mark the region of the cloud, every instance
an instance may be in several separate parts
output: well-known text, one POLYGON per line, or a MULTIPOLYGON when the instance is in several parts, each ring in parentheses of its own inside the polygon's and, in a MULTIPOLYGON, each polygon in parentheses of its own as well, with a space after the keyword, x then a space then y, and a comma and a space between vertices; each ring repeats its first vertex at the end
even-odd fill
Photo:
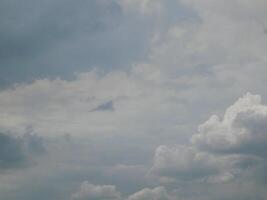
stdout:
POLYGON ((107 102, 102 104, 91 110, 91 112, 100 111, 113 111, 114 109, 113 101, 109 101, 107 102))
POLYGON ((69 81, 58 79, 51 80, 47 79, 37 80, 31 84, 19 85, 15 87, 0 91, 0 127, 4 130, 11 130, 14 132, 23 132, 28 126, 32 126, 41 135, 55 135, 68 133, 77 135, 77 136, 89 134, 102 133, 144 132, 164 128, 168 128, 177 120, 185 116, 178 113, 184 113, 184 108, 181 102, 179 102, 179 95, 174 88, 163 85, 159 87, 157 80, 151 79, 146 79, 151 75, 144 72, 134 71, 129 74, 121 71, 117 71, 103 75, 100 75, 97 70, 77 75, 75 80, 69 81), (93 110, 103 111, 113 109, 115 104, 117 108, 110 112, 89 112, 93 110), (162 102, 170 102, 166 104, 162 102), (148 125, 153 123, 153 126, 148 125))
POLYGON ((46 151, 46 147, 44 139, 36 134, 32 133, 25 133, 22 138, 24 142, 25 150, 29 153, 35 155, 41 155, 45 153, 46 151))
POLYGON ((91 70, 97 65, 102 71, 111 71, 115 68, 129 68, 132 64, 145 58, 149 48, 150 40, 153 30, 153 26, 152 20, 144 16, 137 15, 138 11, 133 13, 125 10, 121 4, 121 0, 92 0, 88 1, 78 0, 74 2, 69 0, 65 1, 60 0, 54 1, 49 0, 45 2, 41 1, 26 0, 22 5, 20 1, 9 2, 5 0, 0 3, 1 11, 0 23, 2 24, 2 30, 0 36, 0 51, 1 65, 6 67, 1 67, 0 80, 0 86, 9 86, 15 83, 29 82, 39 78, 58 77, 65 79, 72 79, 74 73, 91 70))
POLYGON ((26 158, 26 156, 24 152, 23 145, 22 141, 20 139, 13 137, 10 136, 6 134, 0 133, 0 167, 3 168, 17 167, 23 164, 26 158))
POLYGON ((215 159, 215 158, 208 154, 204 153, 198 151, 192 147, 182 146, 175 147, 159 146, 155 151, 153 166, 151 169, 151 173, 161 177, 166 177, 172 179, 172 178, 176 179, 187 180, 199 179, 217 173, 218 169, 217 168, 218 164, 215 159))
MULTIPOLYGON (((47 198, 46 194, 52 199, 64 199, 64 195, 68 195, 74 183, 88 180, 98 183, 111 183, 119 187, 122 193, 131 194, 141 188, 148 188, 136 194, 154 193, 152 188, 162 183, 169 190, 182 199, 252 199, 265 194, 266 181, 258 181, 266 179, 266 139, 265 135, 266 107, 260 100, 259 96, 246 95, 221 118, 221 113, 234 99, 248 91, 260 92, 266 99, 266 39, 265 28, 261 21, 266 21, 266 2, 261 0, 250 1, 236 0, 228 1, 162 0, 66 1, 58 0, 38 1, 27 0, 22 3, 16 0, 11 2, 5 0, 0 2, 0 19, 3 29, 0 40, 1 67, 0 82, 18 82, 22 80, 36 80, 31 83, 18 85, 0 91, 0 128, 5 134, 9 131, 19 134, 31 125, 43 137, 49 137, 53 142, 52 147, 40 166, 16 170, 1 176, 0 189, 4 199, 25 199, 47 198), (68 143, 59 139, 54 141, 59 134, 71 136, 68 143), (146 169, 158 179, 145 176, 146 169), (97 70, 84 73, 93 67, 97 70), (204 120, 198 131, 194 130, 204 120), (209 118, 214 111, 218 115, 209 118), (42 78, 51 76, 60 78, 42 78), (10 190, 4 190, 8 186, 10 190)), ((24 142, 12 143, 14 149, 23 147, 22 158, 26 162, 47 151, 45 140, 34 134, 14 137, 24 142)))
POLYGON ((115 200, 119 200, 121 195, 117 190, 116 192, 116 187, 112 185, 96 185, 90 184, 86 181, 81 184, 79 191, 73 194, 72 197, 73 200, 89 200, 87 199, 94 200, 115 200))
POLYGON ((192 144, 197 146, 201 149, 209 151, 220 152, 227 152, 251 154, 262 155, 266 154, 267 134, 267 127, 266 123, 267 119, 267 106, 261 103, 261 97, 258 95, 253 95, 249 93, 245 95, 227 109, 222 120, 220 120, 218 116, 214 115, 207 121, 199 126, 199 132, 193 136, 191 140, 192 144))
POLYGON ((237 178, 244 177, 258 170, 258 168, 264 167, 266 162, 266 119, 267 107, 261 103, 261 97, 258 95, 254 95, 247 93, 225 111, 223 120, 221 122, 218 116, 213 116, 207 121, 199 126, 199 132, 191 137, 191 144, 173 147, 163 146, 159 146, 155 151, 153 165, 149 172, 156 177, 161 181, 169 182, 184 181, 227 182, 237 178))
POLYGON ((78 191, 73 194, 72 195, 71 199, 76 200, 110 200, 121 200, 125 199, 130 200, 174 200, 175 198, 168 193, 164 187, 160 186, 153 188, 154 189, 145 188, 127 197, 122 197, 122 194, 115 189, 117 188, 113 185, 95 185, 91 184, 87 181, 86 181, 81 184, 81 185, 78 191))
POLYGON ((157 187, 153 189, 150 189, 146 188, 129 196, 127 200, 172 200, 177 199, 172 196, 168 194, 165 188, 161 186, 157 187))
POLYGON ((28 165, 32 158, 35 156, 43 154, 46 150, 45 149, 44 143, 42 138, 36 135, 32 135, 31 133, 26 134, 23 136, 15 136, 9 133, 0 133, 0 168, 5 169, 22 167, 28 165))
POLYGON ((153 165, 148 174, 156 178, 163 183, 180 183, 189 181, 204 182, 212 182, 221 183, 230 181, 241 175, 244 171, 254 166, 256 166, 262 163, 263 159, 255 156, 245 155, 232 154, 228 155, 216 155, 200 151, 194 147, 190 146, 179 146, 173 147, 161 146, 156 149, 154 157, 153 165))

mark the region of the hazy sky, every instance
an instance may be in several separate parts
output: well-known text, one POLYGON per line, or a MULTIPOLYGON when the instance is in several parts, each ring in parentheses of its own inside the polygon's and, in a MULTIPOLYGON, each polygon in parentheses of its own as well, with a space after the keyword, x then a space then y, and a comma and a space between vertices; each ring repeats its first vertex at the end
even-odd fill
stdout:
POLYGON ((261 0, 45 0, 0 0, 0 199, 7 200, 224 200, 267 200, 267 65, 267 0, 261 0))

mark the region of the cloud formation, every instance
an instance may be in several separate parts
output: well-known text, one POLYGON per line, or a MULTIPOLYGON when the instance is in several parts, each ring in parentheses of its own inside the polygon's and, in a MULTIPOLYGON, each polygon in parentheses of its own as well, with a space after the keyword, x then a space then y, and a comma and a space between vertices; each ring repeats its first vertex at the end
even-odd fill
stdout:
POLYGON ((267 135, 267 106, 261 103, 261 97, 258 95, 253 95, 249 93, 245 95, 227 109, 222 120, 220 120, 218 116, 214 115, 208 120, 204 123, 199 126, 199 132, 193 136, 191 140, 192 144, 197 146, 201 149, 209 151, 220 152, 226 152, 240 153, 262 155, 266 153, 267 135))
POLYGON ((267 5, 265 0, 227 0, 223 1, 199 0, 50 0, 45 1, 35 0, 2 0, 0 4, 0 21, 1 25, 0 42, 0 86, 18 84, 0 90, 0 129, 3 134, 0 138, 0 156, 2 160, 0 178, 0 197, 6 200, 29 200, 33 199, 48 200, 70 199, 76 184, 85 180, 83 192, 80 187, 73 195, 104 198, 168 199, 173 196, 186 200, 243 199, 266 200, 266 106, 261 99, 267 99, 266 88, 267 61, 266 12, 267 5), (246 94, 224 112, 225 108, 248 91, 262 95, 246 94), (30 165, 32 161, 37 161, 39 165, 30 165), (39 135, 34 134, 29 127, 35 130, 39 135), (31 167, 17 167, 25 164, 31 167))
POLYGON ((267 107, 261 103, 261 97, 258 95, 254 95, 247 93, 226 110, 223 120, 221 122, 218 116, 213 116, 207 121, 199 126, 199 132, 191 137, 191 144, 184 146, 171 147, 163 146, 159 146, 155 152, 153 166, 150 172, 164 181, 178 181, 187 180, 191 181, 226 182, 242 176, 260 166, 265 166, 266 162, 266 144, 267 146, 266 115, 267 107))

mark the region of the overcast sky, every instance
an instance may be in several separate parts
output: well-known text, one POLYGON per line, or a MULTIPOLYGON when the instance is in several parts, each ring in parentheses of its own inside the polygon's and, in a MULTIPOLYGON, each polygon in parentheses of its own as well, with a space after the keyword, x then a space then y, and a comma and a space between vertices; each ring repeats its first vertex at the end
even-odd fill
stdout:
POLYGON ((0 199, 7 200, 224 200, 267 200, 267 65, 267 0, 69 0, 0 0, 0 199))

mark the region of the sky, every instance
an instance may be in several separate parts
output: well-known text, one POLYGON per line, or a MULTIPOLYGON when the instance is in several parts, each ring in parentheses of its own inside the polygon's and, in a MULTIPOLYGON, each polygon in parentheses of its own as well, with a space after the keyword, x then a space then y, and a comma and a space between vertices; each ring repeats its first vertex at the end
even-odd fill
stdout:
POLYGON ((7 200, 224 200, 267 200, 267 91, 267 1, 262 0, 80 0, 0 0, 0 199, 7 200))

